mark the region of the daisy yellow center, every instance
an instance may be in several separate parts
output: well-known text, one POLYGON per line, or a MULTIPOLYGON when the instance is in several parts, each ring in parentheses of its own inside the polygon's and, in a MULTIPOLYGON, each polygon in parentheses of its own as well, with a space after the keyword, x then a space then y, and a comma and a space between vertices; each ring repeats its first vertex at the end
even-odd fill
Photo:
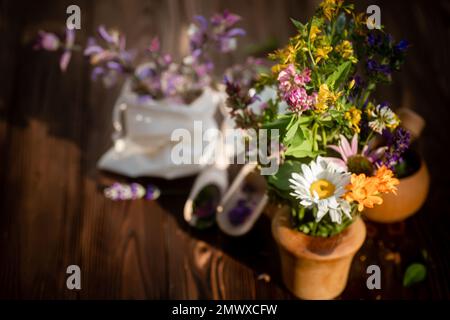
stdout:
POLYGON ((324 199, 329 197, 333 195, 335 190, 335 188, 334 184, 329 181, 325 179, 321 179, 312 183, 310 187, 310 191, 313 196, 315 191, 320 199, 324 199))

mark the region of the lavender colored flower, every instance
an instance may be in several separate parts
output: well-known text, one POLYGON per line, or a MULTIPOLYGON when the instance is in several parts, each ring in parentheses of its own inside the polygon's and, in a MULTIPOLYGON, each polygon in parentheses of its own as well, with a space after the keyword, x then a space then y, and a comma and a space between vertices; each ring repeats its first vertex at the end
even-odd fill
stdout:
POLYGON ((378 46, 380 43, 380 37, 374 33, 372 32, 368 34, 367 39, 368 44, 373 47, 378 46))
POLYGON ((62 71, 66 71, 72 55, 72 51, 75 43, 75 30, 71 29, 66 29, 66 35, 65 42, 64 51, 60 59, 60 68, 62 71))
POLYGON ((53 33, 43 31, 39 31, 38 35, 37 40, 33 48, 37 50, 56 51, 62 51, 59 62, 60 68, 63 72, 66 71, 72 55, 72 51, 74 47, 75 39, 75 31, 73 30, 66 29, 65 35, 64 39, 53 33))
POLYGON ((410 133, 406 130, 400 127, 398 127, 393 133, 388 130, 383 130, 383 136, 386 141, 387 149, 385 153, 383 158, 378 161, 378 165, 384 165, 391 169, 402 160, 402 156, 405 151, 409 148, 411 138, 410 133))
POLYGON ((97 30, 100 37, 108 44, 117 48, 121 50, 125 50, 126 39, 118 30, 114 30, 114 29, 109 31, 106 29, 104 25, 100 25, 97 30))
POLYGON ((61 42, 59 38, 56 34, 48 32, 42 31, 41 29, 38 34, 37 40, 34 46, 34 49, 37 50, 56 51, 60 48, 61 42))
POLYGON ((248 57, 244 64, 236 64, 229 68, 225 72, 225 77, 230 81, 238 83, 241 87, 249 89, 253 87, 261 71, 268 68, 265 64, 265 60, 252 57, 248 57))
POLYGON ((219 13, 212 16, 209 22, 204 16, 195 16, 195 24, 191 25, 189 29, 190 45, 192 52, 200 50, 202 53, 205 49, 205 47, 208 42, 214 42, 219 50, 224 53, 235 50, 236 46, 236 37, 245 35, 245 31, 243 29, 234 27, 241 19, 241 17, 225 10, 223 13, 219 13))
POLYGON ((222 26, 228 28, 233 26, 242 19, 239 15, 234 14, 227 10, 226 10, 221 14, 219 13, 212 16, 211 21, 213 25, 218 26, 222 26))
POLYGON ((100 38, 106 45, 105 47, 101 46, 94 38, 90 38, 84 51, 84 55, 90 57, 90 62, 94 67, 92 74, 92 80, 101 77, 105 86, 109 87, 115 84, 119 74, 127 73, 129 74, 134 72, 134 68, 132 66, 133 54, 127 51, 125 47, 126 43, 125 36, 116 30, 109 31, 103 26, 99 26, 98 31, 100 38))
POLYGON ((145 198, 147 200, 155 200, 159 198, 161 194, 161 192, 159 188, 152 184, 151 184, 147 186, 147 190, 145 198))
POLYGON ((392 72, 392 68, 387 64, 380 64, 374 60, 372 59, 368 59, 366 65, 368 71, 374 73, 381 73, 385 75, 385 76, 389 76, 392 72))
POLYGON ((105 189, 104 192, 105 197, 114 201, 118 201, 133 200, 141 199, 145 197, 146 200, 156 200, 161 195, 160 189, 153 185, 149 185, 146 190, 141 184, 135 183, 128 184, 116 182, 111 186, 105 189))
POLYGON ((212 63, 211 62, 207 62, 207 63, 195 65, 194 68, 194 69, 196 73, 199 78, 206 77, 210 74, 214 67, 212 63))
POLYGON ((366 65, 368 70, 371 71, 377 71, 378 67, 378 63, 372 59, 368 59, 366 65))
POLYGON ((234 119, 237 127, 242 129, 255 128, 259 127, 262 120, 262 114, 258 114, 254 112, 250 106, 254 102, 260 99, 257 94, 250 94, 249 87, 242 86, 240 82, 236 81, 232 81, 229 77, 225 76, 224 81, 226 88, 226 92, 228 96, 226 103, 230 110, 230 114, 234 119))
POLYGON ((114 201, 134 200, 143 198, 145 194, 145 189, 142 185, 135 183, 128 184, 118 183, 114 183, 112 186, 105 189, 104 192, 105 197, 114 201))
MULTIPOLYGON (((241 18, 227 11, 216 15, 209 19, 201 16, 195 16, 195 22, 189 30, 190 54, 179 63, 174 62, 171 55, 161 53, 161 47, 158 37, 152 38, 146 51, 150 60, 146 66, 137 69, 133 63, 135 53, 126 49, 126 37, 117 30, 110 30, 101 24, 97 30, 97 38, 89 38, 83 54, 88 57, 92 68, 92 79, 101 79, 107 88, 115 83, 118 77, 125 74, 131 78, 131 90, 137 94, 137 98, 145 100, 152 99, 156 100, 168 98, 188 104, 194 100, 202 93, 203 89, 211 84, 212 80, 214 64, 208 54, 207 49, 215 48, 222 52, 228 52, 235 48, 236 38, 246 33, 241 29, 234 26, 241 18)), ((75 44, 75 34, 73 30, 67 30, 64 38, 52 33, 40 31, 35 48, 50 51, 61 51, 60 63, 61 70, 66 70, 71 59, 73 51, 80 49, 75 44)))

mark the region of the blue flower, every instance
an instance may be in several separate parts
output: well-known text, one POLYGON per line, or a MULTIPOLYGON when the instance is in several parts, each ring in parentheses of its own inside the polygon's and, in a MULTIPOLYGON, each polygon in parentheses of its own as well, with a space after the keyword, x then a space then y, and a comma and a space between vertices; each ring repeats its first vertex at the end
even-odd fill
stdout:
POLYGON ((395 46, 395 50, 399 51, 400 52, 404 52, 409 46, 409 42, 406 40, 402 40, 395 46))

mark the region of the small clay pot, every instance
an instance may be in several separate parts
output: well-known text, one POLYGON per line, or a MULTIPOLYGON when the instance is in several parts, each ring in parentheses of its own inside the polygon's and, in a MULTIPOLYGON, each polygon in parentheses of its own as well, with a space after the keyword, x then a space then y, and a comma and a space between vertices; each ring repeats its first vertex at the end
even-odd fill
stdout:
POLYGON ((397 195, 391 193, 383 195, 383 203, 370 209, 365 209, 364 214, 371 221, 382 223, 392 223, 402 221, 417 212, 422 206, 426 200, 429 189, 430 179, 428 170, 425 162, 422 158, 421 161, 420 168, 413 174, 405 178, 400 179, 400 183, 398 186, 397 195))
POLYGON ((286 287, 297 297, 303 299, 319 300, 332 299, 340 295, 345 288, 347 281, 352 259, 363 243, 366 236, 366 229, 362 219, 356 217, 354 222, 340 234, 327 238, 309 236, 293 229, 290 214, 290 210, 287 206, 277 211, 272 221, 272 233, 278 245, 280 254, 283 280, 286 287))

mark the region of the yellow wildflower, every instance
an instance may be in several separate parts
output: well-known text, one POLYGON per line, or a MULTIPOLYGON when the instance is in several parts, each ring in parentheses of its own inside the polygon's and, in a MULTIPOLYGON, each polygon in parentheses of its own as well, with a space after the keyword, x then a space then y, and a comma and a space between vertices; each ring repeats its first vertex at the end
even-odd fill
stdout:
POLYGON ((333 49, 333 47, 331 46, 324 46, 322 47, 317 49, 316 52, 316 57, 315 61, 316 65, 321 59, 326 60, 330 57, 328 57, 328 53, 330 53, 333 49))
POLYGON ((282 70, 286 68, 286 66, 290 64, 295 63, 297 52, 297 48, 290 44, 289 45, 282 49, 277 50, 273 53, 269 54, 269 58, 273 60, 277 60, 281 62, 280 63, 272 67, 272 72, 277 74, 278 73, 282 70))
POLYGON ((345 112, 344 117, 349 123, 352 128, 354 129, 355 133, 359 133, 360 131, 359 122, 360 124, 361 118, 361 110, 358 109, 354 106, 352 106, 349 110, 345 112))
POLYGON ((284 66, 280 64, 277 64, 273 66, 272 65, 271 70, 273 74, 278 74, 281 70, 285 69, 283 68, 284 66))
POLYGON ((370 117, 371 117, 373 112, 375 109, 375 105, 371 102, 370 101, 367 105, 366 110, 365 110, 367 115, 370 117))
POLYGON ((348 88, 351 90, 354 86, 355 84, 355 80, 353 79, 349 84, 348 88))
POLYGON ((326 84, 322 84, 319 89, 319 91, 317 97, 317 102, 315 106, 315 108, 316 112, 321 113, 325 112, 328 108, 328 103, 330 92, 327 85, 326 84))
POLYGON ((337 13, 339 9, 343 2, 343 0, 324 0, 320 5, 320 6, 322 9, 323 13, 327 20, 331 21, 332 19, 337 13))
POLYGON ((317 35, 321 33, 321 30, 316 25, 312 25, 310 30, 309 39, 310 37, 310 41, 312 44, 317 37, 317 35))
POLYGON ((319 91, 317 97, 317 102, 315 106, 315 111, 318 113, 324 113, 329 107, 330 106, 335 104, 337 100, 342 94, 342 92, 335 93, 329 90, 327 84, 322 84, 319 89, 319 91))
POLYGON ((362 13, 358 14, 353 14, 353 18, 355 26, 355 29, 358 34, 360 34, 360 35, 365 33, 367 29, 366 26, 366 22, 367 18, 365 13, 362 13))
POLYGON ((343 58, 349 60, 353 63, 357 63, 357 59, 354 57, 354 53, 352 44, 351 42, 347 40, 343 40, 339 45, 335 47, 336 52, 337 52, 342 55, 343 58))

